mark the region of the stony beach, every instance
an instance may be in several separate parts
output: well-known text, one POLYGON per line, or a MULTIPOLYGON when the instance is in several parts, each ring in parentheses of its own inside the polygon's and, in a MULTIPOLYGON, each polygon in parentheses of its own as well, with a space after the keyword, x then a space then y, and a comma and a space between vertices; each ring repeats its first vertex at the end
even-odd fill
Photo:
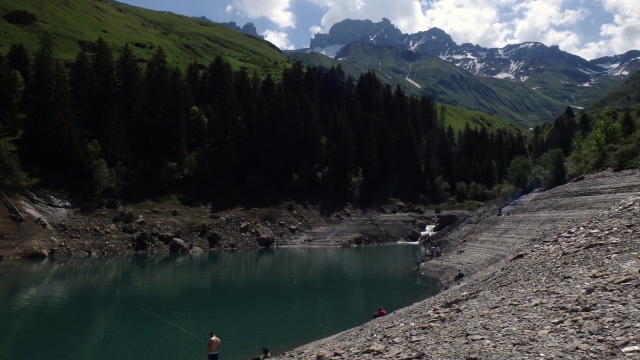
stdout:
POLYGON ((498 217, 498 208, 476 212, 462 219, 458 225, 439 236, 443 244, 443 257, 422 263, 423 274, 440 278, 447 288, 437 295, 355 328, 278 355, 279 359, 605 359, 640 358, 640 170, 630 170, 616 173, 609 171, 594 174, 550 190, 528 194, 502 210, 511 214, 498 217), (453 280, 460 269, 465 275, 460 282, 453 280))

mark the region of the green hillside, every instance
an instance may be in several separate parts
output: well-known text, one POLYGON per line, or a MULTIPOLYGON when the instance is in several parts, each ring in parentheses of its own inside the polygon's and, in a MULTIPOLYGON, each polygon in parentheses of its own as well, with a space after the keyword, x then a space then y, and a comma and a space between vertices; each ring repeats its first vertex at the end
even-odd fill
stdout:
POLYGON ((288 59, 274 46, 265 40, 243 34, 220 24, 165 12, 157 12, 106 0, 0 0, 0 49, 0 53, 6 53, 12 44, 22 43, 32 53, 37 47, 39 38, 43 32, 49 32, 55 40, 55 56, 64 59, 73 59, 83 46, 88 47, 100 37, 117 49, 126 43, 130 44, 140 62, 145 62, 159 46, 163 48, 171 64, 184 69, 191 62, 207 64, 220 54, 236 68, 246 67, 249 72, 256 70, 262 74, 272 73, 279 74, 288 63, 288 59))
POLYGON ((634 111, 640 111, 640 70, 628 78, 623 85, 618 87, 608 94, 594 101, 587 109, 588 112, 597 114, 607 107, 620 111, 627 109, 627 108, 634 111))
POLYGON ((340 64, 347 74, 356 77, 361 73, 371 70, 375 71, 383 82, 400 85, 403 90, 409 94, 433 96, 436 101, 490 114, 519 124, 526 127, 552 121, 556 115, 562 112, 567 105, 562 101, 550 98, 538 93, 522 84, 490 78, 477 77, 449 63, 438 58, 392 47, 385 47, 356 43, 350 43, 340 53, 341 60, 332 59, 318 53, 286 53, 289 57, 303 63, 321 66, 336 66, 340 64))
MULTIPOLYGON (((400 72, 398 68, 412 66, 396 57, 396 50, 392 48, 383 48, 382 51, 389 53, 387 57, 379 58, 378 67, 375 66, 376 56, 371 53, 366 62, 366 66, 362 66, 361 58, 351 58, 344 60, 337 60, 318 53, 304 53, 292 52, 286 53, 290 58, 303 64, 325 68, 341 66, 345 73, 356 79, 363 73, 369 70, 374 70, 382 82, 400 86, 405 93, 417 96, 431 96, 437 101, 443 104, 445 111, 444 117, 447 124, 452 127, 454 131, 461 131, 467 124, 473 129, 484 127, 489 131, 500 129, 505 129, 526 134, 525 128, 529 127, 525 119, 517 115, 509 116, 503 111, 503 116, 492 115, 481 109, 473 108, 474 104, 468 105, 456 91, 448 89, 444 80, 439 80, 441 75, 449 73, 441 70, 440 65, 457 74, 463 72, 454 66, 435 58, 413 53, 410 54, 419 58, 429 58, 413 65, 418 69, 417 76, 421 84, 435 82, 429 88, 425 89, 406 79, 406 74, 400 72), (504 120, 506 119, 516 119, 516 121, 504 120), (453 102, 457 105, 449 105, 453 102), (384 65, 390 63, 394 65, 384 65)), ((353 44, 355 46, 362 46, 367 47, 367 45, 353 44)))
POLYGON ((528 137, 530 133, 527 129, 517 124, 492 115, 487 114, 483 112, 470 110, 456 106, 443 104, 437 111, 442 111, 444 108, 444 115, 445 123, 450 126, 455 132, 462 131, 467 124, 472 129, 479 129, 483 127, 490 132, 500 129, 507 130, 514 133, 520 133, 528 137))
MULTIPOLYGON (((611 91, 621 83, 621 79, 600 77, 597 81, 591 83, 589 75, 570 67, 551 62, 546 62, 539 58, 539 68, 544 70, 533 71, 529 77, 522 83, 535 91, 535 92, 556 100, 566 106, 570 104, 577 107, 586 107, 594 100, 611 91)), ((556 112, 555 116, 560 115, 556 112)))

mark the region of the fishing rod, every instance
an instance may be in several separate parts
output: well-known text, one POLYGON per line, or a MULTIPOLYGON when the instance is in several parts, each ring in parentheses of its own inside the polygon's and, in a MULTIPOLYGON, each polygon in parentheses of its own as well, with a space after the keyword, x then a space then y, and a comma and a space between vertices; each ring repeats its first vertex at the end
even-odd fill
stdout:
POLYGON ((139 309, 149 314, 150 315, 155 317, 176 328, 198 340, 204 343, 206 342, 192 333, 177 325, 168 320, 163 318, 158 315, 151 312, 145 309, 140 307, 139 309))

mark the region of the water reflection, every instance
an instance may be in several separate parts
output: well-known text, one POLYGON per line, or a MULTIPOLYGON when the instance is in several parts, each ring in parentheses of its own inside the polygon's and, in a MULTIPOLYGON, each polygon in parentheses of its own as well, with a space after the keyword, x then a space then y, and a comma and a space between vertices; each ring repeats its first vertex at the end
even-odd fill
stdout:
POLYGON ((390 245, 345 249, 265 249, 253 251, 216 251, 194 256, 178 256, 160 254, 57 260, 18 263, 0 262, 0 299, 4 305, 0 310, 3 325, 0 329, 0 359, 44 358, 57 359, 133 359, 146 358, 169 359, 191 359, 201 357, 206 349, 202 343, 212 328, 222 338, 224 359, 240 359, 255 356, 264 345, 277 353, 309 341, 336 333, 368 321, 378 305, 392 311, 434 294, 438 290, 436 282, 413 271, 413 257, 417 249, 415 245, 390 245))

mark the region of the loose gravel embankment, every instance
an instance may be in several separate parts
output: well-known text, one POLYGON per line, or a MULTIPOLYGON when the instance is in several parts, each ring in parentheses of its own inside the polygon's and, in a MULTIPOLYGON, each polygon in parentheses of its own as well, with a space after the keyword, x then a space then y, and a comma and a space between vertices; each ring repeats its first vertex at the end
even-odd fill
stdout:
POLYGON ((519 359, 532 358, 595 359, 640 358, 640 170, 618 172, 602 172, 548 191, 532 193, 511 204, 508 216, 497 216, 497 208, 478 212, 466 218, 454 229, 442 237, 444 256, 424 263, 422 268, 425 273, 439 277, 449 288, 438 295, 358 327, 282 354, 277 358, 310 359, 519 359), (461 269, 466 275, 458 284, 452 278, 461 269))

